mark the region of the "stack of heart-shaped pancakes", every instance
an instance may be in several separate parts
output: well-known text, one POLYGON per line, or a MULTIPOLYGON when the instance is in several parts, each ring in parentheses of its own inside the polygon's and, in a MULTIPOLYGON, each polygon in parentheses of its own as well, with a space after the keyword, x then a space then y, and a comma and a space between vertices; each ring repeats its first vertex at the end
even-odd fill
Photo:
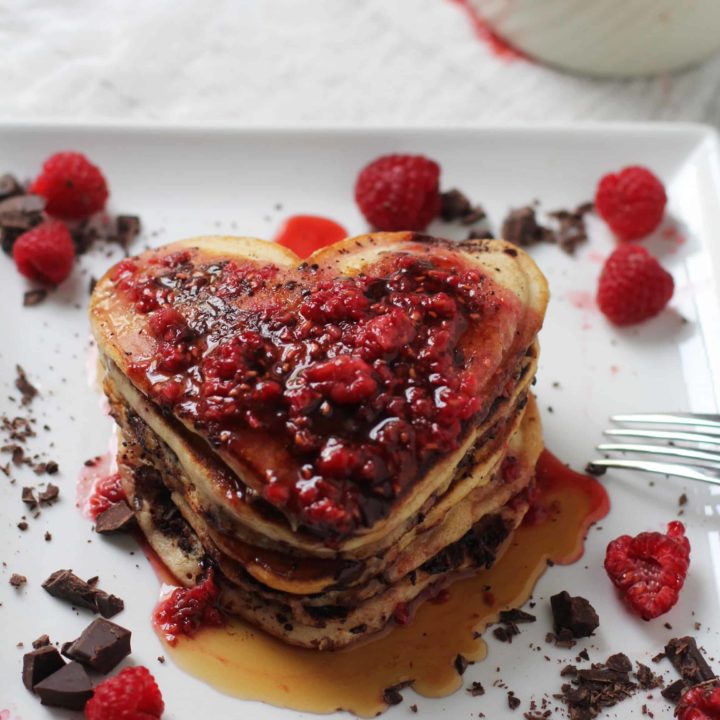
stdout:
POLYGON ((528 509, 528 492, 542 445, 539 419, 529 390, 537 367, 537 338, 547 303, 547 283, 529 256, 501 240, 478 240, 457 244, 411 233, 376 233, 346 240, 314 254, 305 263, 285 248, 255 239, 206 237, 176 243, 119 263, 95 286, 90 315, 105 374, 104 387, 122 435, 118 460, 125 489, 143 533, 181 583, 192 586, 212 568, 223 607, 288 642, 323 649, 340 648, 409 617, 415 605, 462 575, 492 565, 528 509))

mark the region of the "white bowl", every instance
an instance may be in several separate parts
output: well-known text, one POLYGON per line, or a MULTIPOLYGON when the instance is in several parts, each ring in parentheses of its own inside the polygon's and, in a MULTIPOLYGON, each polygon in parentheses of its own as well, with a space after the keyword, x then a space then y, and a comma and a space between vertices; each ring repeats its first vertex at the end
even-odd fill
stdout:
POLYGON ((629 77, 647 75, 680 69, 697 63, 707 58, 720 48, 720 0, 468 0, 496 33, 529 56, 570 71, 600 76, 629 77))

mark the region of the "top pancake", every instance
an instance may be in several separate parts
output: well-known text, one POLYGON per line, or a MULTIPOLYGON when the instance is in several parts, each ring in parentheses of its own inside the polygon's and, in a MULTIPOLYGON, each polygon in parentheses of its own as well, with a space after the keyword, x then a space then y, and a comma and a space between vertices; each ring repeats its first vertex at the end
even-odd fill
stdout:
POLYGON ((500 397, 512 391, 519 362, 539 331, 548 298, 546 280, 524 252, 502 241, 473 241, 458 245, 410 233, 377 233, 348 239, 321 251, 302 263, 293 253, 277 245, 248 238, 209 237, 181 241, 117 265, 98 282, 91 301, 91 321, 101 354, 166 415, 180 421, 196 440, 223 460, 239 479, 236 491, 253 493, 285 517, 292 527, 304 527, 330 544, 381 535, 403 515, 410 515, 449 485, 459 460, 476 444, 478 430, 500 397))

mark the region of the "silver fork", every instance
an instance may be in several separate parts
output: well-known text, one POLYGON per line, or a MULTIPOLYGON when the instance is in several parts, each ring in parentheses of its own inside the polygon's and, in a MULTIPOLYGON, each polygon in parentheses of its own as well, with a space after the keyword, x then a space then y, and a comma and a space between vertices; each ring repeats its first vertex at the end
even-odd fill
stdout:
POLYGON ((629 469, 674 476, 720 485, 720 415, 684 413, 654 413, 649 414, 624 414, 612 416, 611 421, 622 426, 606 430, 604 434, 613 438, 635 438, 636 442, 610 442, 598 444, 597 450, 606 453, 629 453, 667 458, 668 461, 632 459, 608 457, 591 461, 588 469, 613 468, 629 469))

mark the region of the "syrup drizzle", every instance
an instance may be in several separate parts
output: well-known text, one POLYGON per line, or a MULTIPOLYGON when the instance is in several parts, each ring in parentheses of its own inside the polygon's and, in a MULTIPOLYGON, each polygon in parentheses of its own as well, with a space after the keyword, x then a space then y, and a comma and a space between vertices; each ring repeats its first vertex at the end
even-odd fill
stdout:
POLYGON ((180 668, 225 693, 245 700, 258 700, 295 710, 329 714, 341 708, 367 718, 378 714, 387 708, 382 698, 384 689, 411 679, 416 692, 427 697, 443 697, 457 690, 463 684, 453 665, 458 653, 470 661, 482 660, 488 651, 482 639, 473 635, 497 619, 500 610, 524 605, 550 560, 563 565, 576 561, 582 554, 584 537, 590 525, 608 514, 609 500, 604 488, 595 479, 571 471, 545 449, 537 465, 538 512, 517 530, 507 551, 494 568, 453 584, 441 602, 422 604, 411 624, 395 628, 363 645, 338 652, 318 652, 288 646, 235 618, 222 628, 205 628, 191 639, 181 638, 174 648, 166 644, 166 653, 180 668))

